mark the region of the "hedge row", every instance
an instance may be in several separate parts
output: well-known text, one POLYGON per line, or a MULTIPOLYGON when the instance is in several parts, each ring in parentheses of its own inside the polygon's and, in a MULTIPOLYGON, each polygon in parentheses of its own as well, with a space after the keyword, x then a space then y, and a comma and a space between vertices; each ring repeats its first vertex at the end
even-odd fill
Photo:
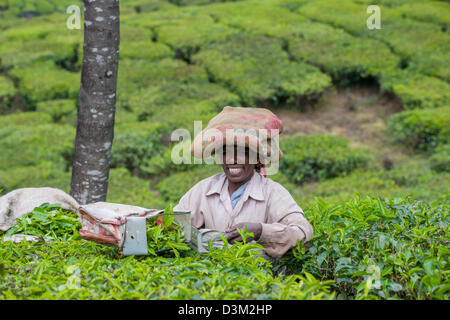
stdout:
POLYGON ((435 152, 430 158, 430 164, 431 168, 437 172, 450 172, 450 144, 446 144, 436 148, 435 152))
POLYGON ((71 5, 77 5, 81 6, 82 2, 78 0, 12 0, 0 0, 0 8, 6 11, 3 14, 8 17, 11 16, 23 18, 30 18, 43 15, 48 15, 57 12, 61 13, 65 13, 66 8, 71 5))
POLYGON ((314 207, 305 212, 315 231, 308 253, 301 249, 290 258, 284 258, 285 265, 292 270, 299 273, 307 272, 322 280, 334 280, 333 290, 339 299, 449 299, 448 283, 450 274, 448 270, 449 258, 448 246, 449 242, 448 226, 450 219, 448 205, 432 206, 419 201, 382 199, 372 197, 356 198, 333 205, 318 200, 314 207))
MULTIPOLYGON (((413 19, 414 15, 409 14, 413 9, 406 3, 401 7, 390 7, 384 4, 380 4, 382 29, 378 30, 369 30, 366 26, 366 21, 369 16, 366 12, 368 4, 350 0, 320 0, 307 2, 298 9, 299 13, 312 19, 330 24, 335 27, 340 27, 354 35, 377 39, 386 43, 407 63, 413 65, 415 69, 425 74, 439 77, 448 81, 450 77, 449 59, 447 54, 450 43, 450 35, 442 30, 442 26, 424 18, 420 19, 428 22, 424 22, 413 19), (323 10, 324 6, 328 10, 323 10)), ((428 2, 421 5, 430 8, 433 12, 441 11, 438 16, 443 17, 450 6, 444 3, 428 2)), ((442 18, 438 21, 442 22, 442 18)))
POLYGON ((408 69, 404 70, 386 70, 381 73, 380 82, 382 91, 392 92, 401 99, 404 109, 420 109, 440 107, 450 105, 450 85, 446 82, 433 77, 426 76, 415 73, 408 69))
POLYGON ((418 150, 427 151, 432 151, 438 146, 448 144, 450 140, 450 109, 449 106, 432 109, 406 111, 392 115, 389 120, 388 127, 393 136, 393 139, 410 147, 418 150))
POLYGON ((73 73, 57 67, 52 61, 44 61, 40 63, 36 63, 31 66, 24 68, 20 67, 16 67, 9 72, 14 77, 18 79, 18 85, 19 93, 26 98, 28 104, 28 108, 34 108, 36 103, 40 101, 59 99, 73 99, 77 98, 80 85, 80 73, 73 73))
POLYGON ((0 168, 4 170, 22 166, 30 166, 37 165, 42 162, 50 161, 60 168, 65 168, 64 154, 73 149, 75 134, 75 128, 67 125, 59 125, 53 124, 50 116, 44 113, 32 112, 7 115, 0 117, 0 148, 2 151, 0 154, 0 168))
POLYGON ((197 165, 191 164, 192 168, 189 170, 172 174, 157 184, 156 188, 161 196, 165 201, 177 204, 183 195, 197 183, 204 179, 209 177, 217 173, 223 172, 222 168, 217 165, 197 165))
POLYGON ((280 146, 283 151, 284 155, 280 162, 280 171, 286 175, 295 183, 300 183, 317 180, 322 180, 347 174, 359 167, 365 166, 368 161, 367 150, 352 148, 348 147, 348 141, 337 136, 327 135, 310 135, 306 136, 292 136, 284 138, 280 140, 280 146))
MULTIPOLYGON (((54 206, 44 205, 34 210, 28 221, 41 223, 43 212, 46 219, 64 219, 65 224, 59 224, 66 232, 55 230, 56 238, 50 243, 22 243, 0 242, 1 266, 0 298, 7 299, 36 298, 41 299, 303 299, 448 299, 449 260, 448 241, 449 206, 432 206, 416 201, 357 197, 331 206, 318 199, 313 207, 305 212, 315 231, 308 250, 301 246, 293 249, 284 256, 280 264, 274 267, 267 261, 255 255, 254 249, 263 247, 253 244, 238 243, 200 255, 187 247, 181 240, 179 230, 168 223, 164 229, 151 223, 147 224, 147 235, 150 240, 150 256, 142 257, 132 256, 124 258, 119 255, 117 248, 81 240, 76 230, 80 227, 75 215, 61 211, 54 206)), ((20 227, 42 234, 48 231, 23 222, 20 227)))
POLYGON ((389 68, 395 68, 399 63, 399 58, 390 52, 389 47, 380 41, 358 38, 351 35, 339 28, 334 28, 329 25, 312 21, 287 9, 286 1, 277 2, 263 1, 255 2, 251 1, 234 4, 227 4, 208 7, 204 9, 221 22, 250 34, 259 34, 282 39, 287 50, 292 58, 310 63, 319 67, 332 77, 334 81, 342 85, 347 85, 369 77, 376 77, 380 71, 389 68))
POLYGON ((3 114, 8 112, 11 108, 13 99, 16 94, 16 89, 13 82, 9 79, 6 77, 0 75, 0 114, 3 114))
POLYGON ((372 168, 374 167, 356 169, 346 176, 333 178, 311 184, 302 185, 301 187, 289 188, 289 190, 302 208, 308 208, 315 203, 317 197, 330 204, 338 203, 344 199, 352 198, 357 193, 364 197, 366 196, 400 198, 405 198, 418 199, 439 204, 450 204, 450 193, 442 190, 448 190, 448 182, 450 178, 450 173, 444 171, 436 172, 437 168, 434 163, 438 166, 442 163, 440 159, 432 160, 424 159, 419 154, 407 161, 397 162, 394 161, 393 166, 390 170, 383 170, 372 168))
POLYGON ((207 45, 203 50, 193 56, 194 63, 202 65, 207 69, 211 81, 220 83, 226 86, 233 92, 237 93, 245 106, 263 106, 267 104, 291 103, 301 107, 302 102, 315 101, 320 97, 324 89, 331 85, 329 77, 310 65, 290 61, 288 55, 282 48, 280 41, 268 37, 258 36, 239 35, 231 37, 229 41, 207 45))

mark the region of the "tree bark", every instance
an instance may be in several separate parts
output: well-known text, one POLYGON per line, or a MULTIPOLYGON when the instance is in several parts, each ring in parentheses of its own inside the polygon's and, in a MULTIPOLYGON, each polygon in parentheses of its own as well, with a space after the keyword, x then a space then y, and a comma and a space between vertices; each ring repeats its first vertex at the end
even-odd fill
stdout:
POLYGON ((109 174, 111 150, 114 134, 115 107, 116 101, 116 88, 118 68, 120 34, 119 21, 119 0, 84 0, 84 36, 83 59, 80 90, 78 98, 78 106, 77 125, 74 156, 72 166, 72 177, 70 194, 81 204, 102 201, 106 201, 109 174))

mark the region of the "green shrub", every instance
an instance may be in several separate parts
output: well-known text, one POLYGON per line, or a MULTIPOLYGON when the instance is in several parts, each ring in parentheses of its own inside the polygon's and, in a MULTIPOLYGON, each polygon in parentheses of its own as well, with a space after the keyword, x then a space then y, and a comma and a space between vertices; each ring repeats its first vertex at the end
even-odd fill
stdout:
POLYGON ((450 146, 449 144, 445 144, 436 148, 435 152, 430 158, 430 164, 431 168, 437 172, 450 172, 450 146))
POLYGON ((57 12, 63 14, 68 6, 73 5, 77 5, 82 8, 82 1, 78 0, 32 0, 34 1, 26 0, 4 0, 4 6, 6 9, 6 14, 13 14, 18 17, 27 17, 29 18, 44 15, 48 15, 57 12))
POLYGON ((42 112, 28 112, 21 112, 5 115, 0 116, 0 129, 4 129, 2 137, 4 137, 6 133, 16 131, 18 131, 17 127, 24 126, 33 126, 41 124, 51 123, 52 119, 50 115, 42 112))
POLYGON ((41 63, 37 63, 25 68, 15 68, 11 70, 10 74, 18 79, 20 93, 27 98, 29 104, 29 108, 33 107, 37 102, 41 101, 57 99, 65 99, 69 98, 73 99, 77 98, 80 85, 80 74, 67 71, 56 67, 52 61, 46 61, 41 63))
POLYGON ((165 0, 154 0, 150 2, 145 0, 128 0, 120 2, 122 3, 120 10, 121 18, 121 23, 123 22, 127 23, 131 21, 135 21, 140 15, 145 16, 149 13, 155 11, 159 12, 163 12, 168 9, 175 7, 176 6, 165 0))
POLYGON ((147 160, 143 169, 147 174, 159 176, 163 175, 167 176, 177 171, 184 171, 192 168, 190 163, 193 163, 193 158, 190 152, 185 155, 183 153, 184 150, 189 150, 190 144, 191 146, 191 141, 182 141, 178 143, 174 143, 169 147, 162 147, 160 154, 156 155, 147 160), (174 155, 183 159, 183 155, 191 162, 177 164, 172 161, 172 151, 174 155), (182 146, 183 149, 177 154, 173 148, 177 147, 182 146))
POLYGON ((127 204, 140 206, 146 208, 163 209, 168 205, 158 196, 157 192, 152 189, 152 186, 149 181, 132 175, 126 168, 111 168, 110 173, 108 187, 107 201, 110 202, 127 204))
POLYGON ((257 35, 255 34, 284 39, 302 30, 309 21, 303 17, 291 12, 281 6, 277 6, 279 1, 268 1, 260 0, 258 1, 244 1, 236 3, 227 3, 204 7, 202 11, 207 13, 220 22, 248 34, 257 35))
POLYGON ((289 177, 293 183, 301 183, 313 180, 322 180, 347 174, 358 167, 365 166, 368 160, 367 154, 367 150, 352 148, 348 147, 348 141, 340 137, 329 135, 309 135, 307 136, 289 136, 280 140, 280 146, 285 156, 280 160, 280 171, 289 177))
POLYGON ((380 70, 394 67, 399 63, 399 59, 391 53, 389 47, 382 43, 377 41, 356 38, 343 31, 326 24, 314 22, 304 17, 289 11, 281 7, 275 7, 272 2, 258 2, 257 6, 254 2, 243 2, 238 4, 217 6, 213 6, 207 10, 221 21, 252 34, 260 34, 283 39, 291 56, 299 60, 304 60, 320 67, 337 81, 343 84, 351 83, 370 76, 376 76, 380 70), (283 17, 281 22, 279 16, 283 17))
POLYGON ((69 193, 70 189, 71 173, 64 170, 64 165, 59 163, 55 163, 51 161, 41 160, 38 164, 27 166, 23 166, 3 167, 3 160, 0 169, 0 188, 6 193, 20 188, 39 187, 51 187, 60 189, 69 193))
POLYGON ((184 61, 165 58, 158 61, 151 61, 140 59, 125 59, 120 61, 117 88, 117 97, 123 96, 124 99, 129 99, 141 90, 147 90, 152 87, 155 89, 174 81, 186 84, 191 84, 203 82, 207 82, 207 75, 203 69, 199 66, 189 65, 184 61))
POLYGON ((212 4, 216 3, 227 2, 234 2, 243 1, 241 0, 167 0, 170 2, 176 5, 181 6, 200 5, 212 4))
POLYGON ((250 36, 240 35, 232 37, 229 41, 208 45, 192 58, 195 63, 204 65, 213 81, 221 83, 228 87, 231 91, 239 95, 244 105, 249 106, 258 106, 262 107, 266 104, 281 103, 286 102, 301 106, 303 102, 318 100, 324 89, 330 85, 330 78, 311 65, 290 61, 286 52, 282 49, 280 41, 262 36, 250 36))
POLYGON ((436 78, 416 74, 408 70, 389 71, 383 72, 382 73, 380 80, 382 90, 394 93, 396 95, 402 100, 404 109, 431 108, 449 105, 450 103, 450 85, 447 83, 436 78))
POLYGON ((76 100, 70 99, 62 99, 56 100, 44 101, 37 103, 36 110, 37 112, 41 112, 49 114, 55 123, 61 123, 70 124, 74 126, 76 125, 77 111, 76 100))
POLYGON ((432 170, 432 166, 427 159, 422 159, 418 156, 414 156, 406 161, 395 163, 391 170, 381 170, 373 168, 364 168, 356 169, 346 176, 329 179, 315 183, 305 184, 290 191, 302 208, 307 208, 316 203, 316 197, 320 198, 328 204, 335 204, 351 198, 357 193, 364 197, 368 196, 377 197, 405 198, 409 197, 414 200, 424 201, 429 203, 444 204, 450 204, 450 193, 442 190, 448 190, 448 181, 450 174, 442 172, 438 173, 432 170))
POLYGON ((317 65, 334 79, 334 81, 341 85, 346 85, 354 83, 358 83, 367 78, 373 77, 374 78, 378 77, 381 71, 394 68, 399 64, 399 58, 392 54, 388 46, 381 42, 374 40, 357 38, 350 35, 340 29, 336 29, 320 23, 308 22, 294 37, 290 38, 288 44, 289 51, 297 60, 304 60, 312 64, 317 65))
POLYGON ((135 120, 142 121, 149 121, 153 120, 169 124, 174 128, 183 127, 187 126, 192 127, 194 120, 208 120, 213 116, 215 111, 221 111, 224 106, 228 105, 239 106, 240 101, 238 97, 219 85, 205 82, 198 82, 186 83, 174 81, 168 81, 158 86, 156 85, 135 93, 134 95, 124 99, 130 112, 138 115, 135 120))
MULTIPOLYGON (((366 22, 368 16, 366 12, 367 4, 356 3, 351 0, 317 0, 315 1, 308 1, 298 9, 298 13, 303 16, 305 16, 316 21, 324 22, 332 26, 341 28, 355 35, 362 32, 367 29, 366 22)), ((382 7, 383 17, 387 14, 388 9, 382 7)), ((381 22, 384 22, 384 17, 381 22)))
POLYGON ((15 167, 36 165, 43 161, 53 161, 56 166, 64 167, 65 165, 63 154, 73 149, 75 134, 75 128, 67 125, 62 125, 52 124, 47 115, 37 114, 36 116, 26 117, 20 114, 17 115, 14 114, 0 117, 0 148, 2 151, 0 154, 0 169, 6 170, 15 167), (33 122, 41 118, 43 122, 33 122), (21 118, 28 122, 21 123, 21 118), (2 126, 1 123, 7 124, 2 126))
POLYGON ((304 253, 304 249, 294 251, 294 258, 284 259, 286 265, 300 273, 307 272, 323 280, 334 280, 333 290, 339 299, 448 299, 448 257, 448 239, 449 209, 448 205, 432 207, 422 202, 401 199, 383 200, 371 197, 357 198, 333 205, 318 200, 315 206, 305 212, 315 231, 308 253, 304 253))
POLYGON ((450 137, 450 107, 441 107, 440 108, 420 110, 414 110, 406 111, 392 115, 389 120, 388 127, 394 140, 401 143, 418 150, 427 151, 431 151, 437 147, 437 146, 449 143, 450 137))
POLYGON ((371 76, 376 76, 381 70, 394 67, 398 64, 399 60, 384 43, 372 40, 356 38, 350 35, 341 29, 337 29, 325 24, 314 22, 304 17, 288 11, 281 6, 277 7, 271 2, 261 2, 246 2, 216 6, 212 6, 206 10, 220 21, 251 34, 259 34, 283 39, 286 43, 287 49, 292 56, 299 60, 304 60, 320 67, 337 81, 343 84, 352 83, 371 76), (283 17, 281 22, 279 16, 283 17))
POLYGON ((450 49, 450 45, 445 47, 444 46, 436 49, 431 52, 417 53, 415 54, 414 58, 409 61, 409 68, 414 71, 425 74, 435 77, 439 78, 448 82, 450 81, 450 62, 448 57, 448 53, 450 49))
POLYGON ((365 28, 364 32, 370 36, 386 42, 393 48, 394 52, 398 54, 404 59, 414 58, 414 55, 418 53, 431 53, 438 48, 449 45, 450 35, 442 32, 439 26, 429 23, 421 22, 405 18, 405 19, 400 18, 399 14, 395 13, 390 16, 388 15, 386 19, 382 19, 382 28, 376 32, 372 32, 366 28, 365 28))
POLYGON ((406 3, 398 8, 398 12, 399 12, 404 16, 423 21, 433 23, 438 23, 444 26, 450 26, 450 18, 448 14, 448 10, 450 10, 450 5, 442 1, 416 1, 412 3, 406 3))
MULTIPOLYGON (((342 28, 354 35, 369 38, 377 39, 388 44, 393 50, 407 64, 411 63, 419 70, 428 75, 435 75, 448 80, 449 73, 448 62, 448 55, 444 54, 448 51, 450 40, 450 35, 442 31, 442 27, 432 23, 418 21, 405 17, 404 9, 390 8, 387 6, 380 6, 382 14, 381 23, 381 29, 377 30, 369 30, 366 25, 366 21, 369 15, 366 12, 367 6, 373 3, 357 3, 350 0, 321 0, 309 2, 299 8, 299 13, 308 17, 314 20, 330 24, 335 27, 342 28), (431 66, 428 60, 431 56, 432 63, 431 66), (443 66, 442 70, 438 70, 440 66, 443 66), (325 6, 328 10, 322 10, 325 6)), ((408 3, 405 7, 410 7, 408 3)))
POLYGON ((0 299, 11 299, 31 298, 38 299, 270 299, 290 299, 301 300, 332 299, 335 295, 329 292, 330 281, 321 282, 308 274, 273 278, 269 263, 261 257, 255 257, 254 249, 260 249, 261 245, 237 243, 228 248, 214 250, 203 256, 188 249, 186 244, 180 242, 177 229, 148 225, 147 231, 150 241, 150 256, 144 257, 133 256, 124 258, 117 253, 117 248, 88 241, 72 239, 66 241, 60 238, 50 243, 26 243, 14 244, 10 242, 0 242, 0 254, 3 258, 2 279, 0 286, 0 299))
POLYGON ((12 81, 5 77, 0 75, 0 114, 2 114, 6 113, 10 110, 12 103, 14 97, 16 93, 16 90, 12 81))
POLYGON ((158 36, 158 40, 168 45, 174 50, 176 51, 176 57, 190 62, 192 54, 196 53, 202 47, 207 44, 214 42, 223 42, 231 35, 238 32, 221 23, 216 23, 211 16, 204 14, 200 14, 181 19, 174 19, 170 21, 170 24, 164 24, 154 29, 158 36))
POLYGON ((117 129, 113 143, 111 157, 111 168, 122 167, 126 168, 132 172, 140 174, 144 173, 142 168, 149 159, 158 154, 160 154, 162 145, 161 140, 164 133, 167 129, 163 124, 156 124, 152 125, 145 123, 140 123, 142 124, 132 126, 131 124, 117 129))
POLYGON ((29 22, 25 24, 20 24, 16 23, 11 27, 5 30, 0 36, 0 50, 1 64, 7 67, 23 67, 32 65, 40 61, 52 61, 58 65, 68 70, 76 70, 81 67, 83 43, 83 33, 79 30, 71 30, 65 27, 61 27, 61 16, 48 16, 44 19, 37 18, 37 20, 33 19, 29 22))
POLYGON ((172 202, 173 204, 177 204, 183 195, 197 183, 204 179, 209 177, 217 173, 223 172, 222 168, 216 165, 201 165, 201 166, 192 164, 193 168, 187 171, 175 173, 171 175, 157 184, 156 187, 160 194, 163 199, 168 202, 172 202))
POLYGON ((172 50, 166 45, 162 43, 151 41, 155 34, 150 30, 134 26, 130 26, 126 25, 121 26, 120 53, 119 55, 120 59, 135 59, 156 60, 173 56, 172 50))

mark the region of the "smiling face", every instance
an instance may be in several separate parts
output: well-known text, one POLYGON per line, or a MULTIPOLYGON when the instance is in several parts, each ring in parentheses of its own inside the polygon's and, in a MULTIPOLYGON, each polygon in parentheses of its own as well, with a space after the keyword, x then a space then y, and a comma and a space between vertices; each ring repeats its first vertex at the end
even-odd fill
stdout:
POLYGON ((228 153, 226 152, 226 148, 224 148, 223 157, 223 162, 222 166, 225 174, 231 183, 244 183, 251 178, 252 175, 255 168, 255 163, 250 163, 249 149, 247 148, 245 149, 245 153, 239 154, 235 145, 233 155, 230 148, 228 153))

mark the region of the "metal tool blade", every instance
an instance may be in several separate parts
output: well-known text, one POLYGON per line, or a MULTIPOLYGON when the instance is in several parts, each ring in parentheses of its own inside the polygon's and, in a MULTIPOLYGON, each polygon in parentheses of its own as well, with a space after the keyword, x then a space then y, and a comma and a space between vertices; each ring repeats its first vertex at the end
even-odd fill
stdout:
POLYGON ((146 226, 146 217, 137 217, 131 216, 127 218, 125 233, 125 239, 123 247, 123 253, 125 256, 132 255, 147 255, 148 253, 147 241, 146 226))

